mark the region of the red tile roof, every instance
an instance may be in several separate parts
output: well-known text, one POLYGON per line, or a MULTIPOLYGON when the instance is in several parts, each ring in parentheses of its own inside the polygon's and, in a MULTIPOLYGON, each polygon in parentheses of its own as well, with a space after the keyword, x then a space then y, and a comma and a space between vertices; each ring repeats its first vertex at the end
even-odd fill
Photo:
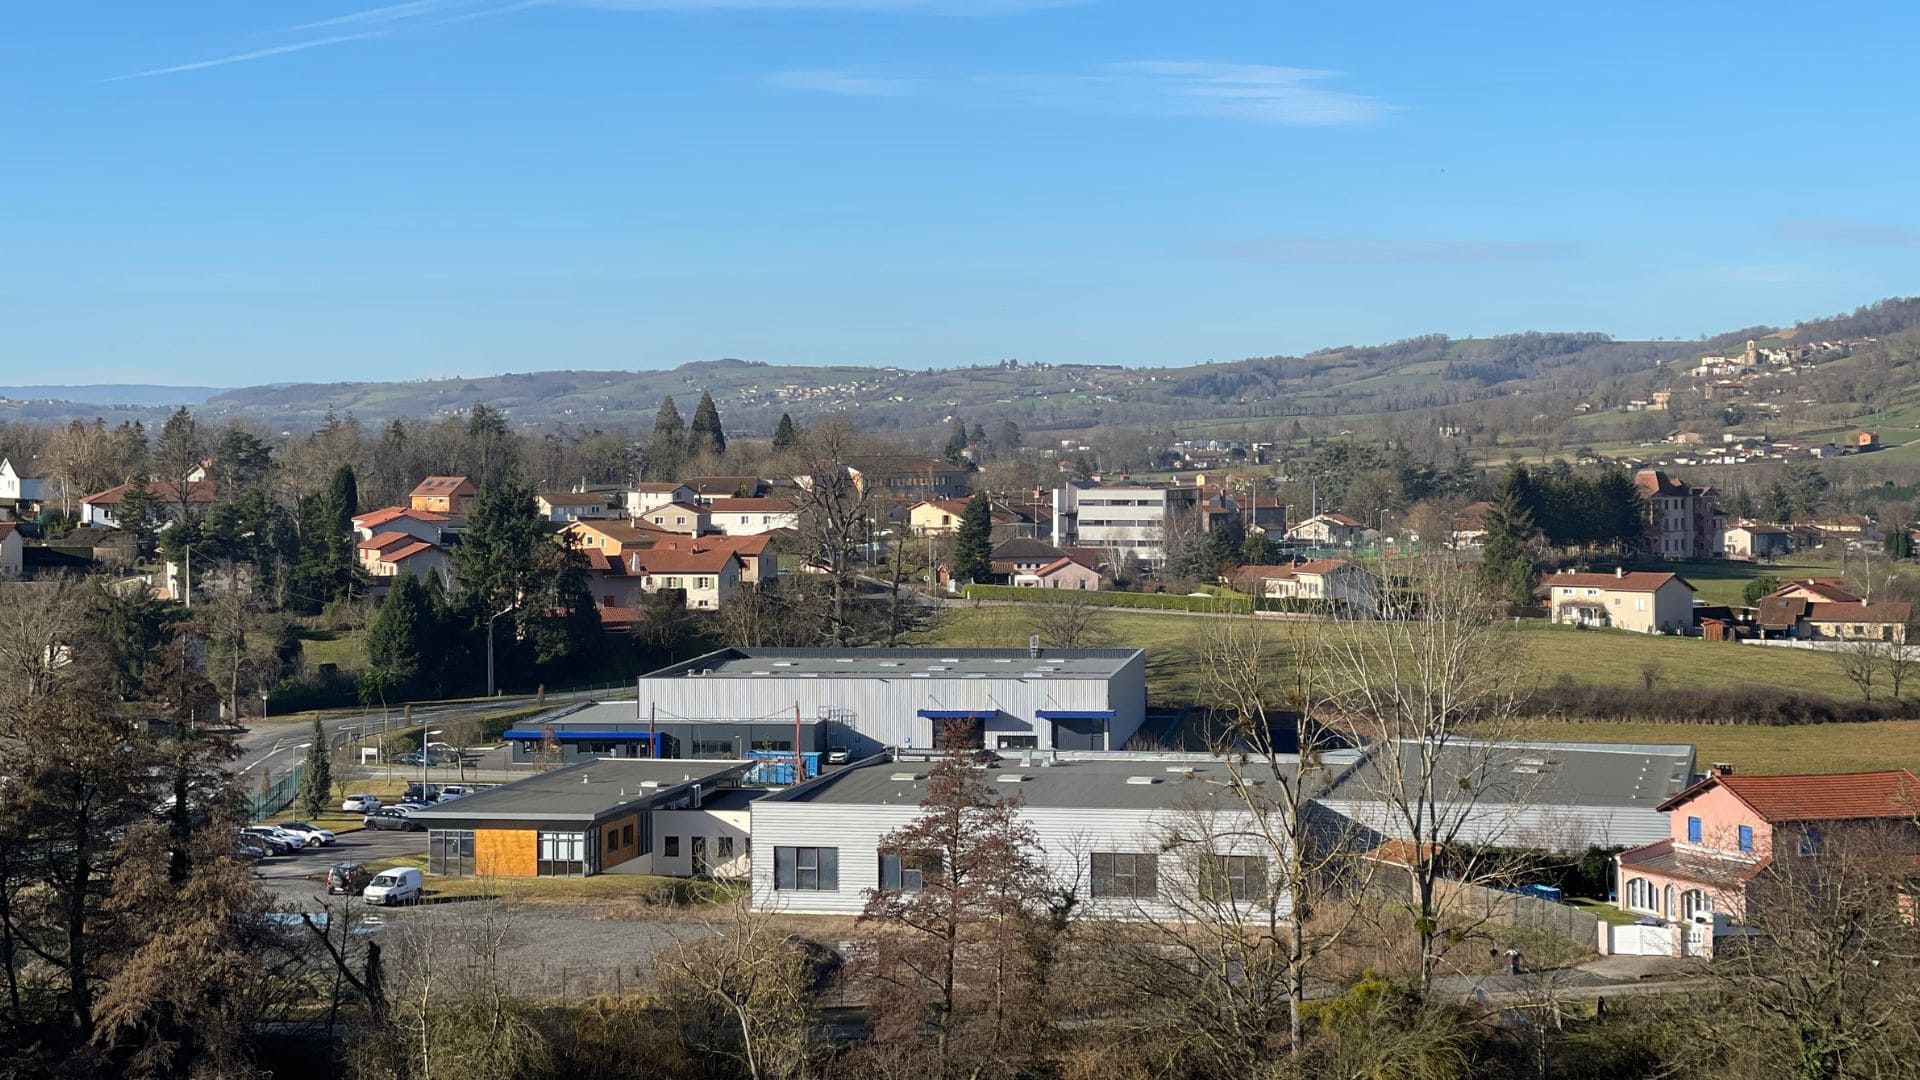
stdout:
POLYGON ((11 535, 16 531, 18 526, 16 522, 6 521, 8 522, 0 522, 0 540, 4 540, 7 536, 11 535))
POLYGON ((727 550, 743 556, 756 556, 762 554, 775 537, 771 532, 753 535, 731 536, 711 534, 695 538, 681 534, 671 534, 661 537, 654 545, 655 550, 685 550, 694 549, 727 550))
POLYGON ((1340 559, 1315 559, 1289 564, 1265 565, 1254 564, 1240 567, 1235 573, 1236 577, 1251 580, 1288 580, 1302 574, 1318 576, 1337 571, 1352 564, 1340 559))
POLYGON ((1912 604, 1904 602, 1893 602, 1865 603, 1855 602, 1823 603, 1817 602, 1809 605, 1807 617, 1810 622, 1841 623, 1904 624, 1910 621, 1912 604))
POLYGON ((435 545, 421 541, 414 542, 392 551, 383 551, 380 556, 381 561, 391 563, 398 563, 413 556, 429 550, 438 550, 435 545))
POLYGON ((1713 775, 1657 807, 1667 812, 1717 785, 1723 787, 1768 822, 1878 818, 1912 818, 1920 815, 1920 779, 1907 769, 1841 774, 1759 775, 1713 775))
POLYGON ((356 547, 361 550, 379 551, 402 541, 411 541, 416 539, 407 533, 396 531, 390 531, 377 534, 366 540, 360 542, 356 547))
POLYGON ((796 505, 790 500, 771 497, 726 497, 713 499, 708 505, 709 510, 715 512, 737 512, 788 513, 793 511, 796 505))
POLYGON ((477 489, 466 476, 428 476, 410 492, 410 497, 445 497, 455 495, 468 495, 477 494, 477 489))
POLYGON ((639 553, 638 557, 643 571, 648 574, 720 573, 729 562, 736 560, 733 551, 722 549, 683 550, 657 547, 639 553))
POLYGON ((450 520, 448 515, 435 511, 422 510, 403 507, 389 507, 356 516, 352 520, 353 524, 370 530, 401 517, 410 517, 423 522, 437 524, 450 520))
POLYGON ((1556 573, 1543 576, 1542 584, 1548 587, 1569 587, 1592 588, 1620 592, 1656 592, 1671 581, 1679 581, 1692 592, 1692 586, 1676 574, 1655 572, 1634 572, 1619 575, 1603 573, 1556 573))
POLYGON ((1780 589, 1769 595, 1774 596, 1788 595, 1797 592, 1810 594, 1814 598, 1821 601, 1842 603, 1858 601, 1858 597, 1850 590, 1842 579, 1826 578, 1791 579, 1780 589))

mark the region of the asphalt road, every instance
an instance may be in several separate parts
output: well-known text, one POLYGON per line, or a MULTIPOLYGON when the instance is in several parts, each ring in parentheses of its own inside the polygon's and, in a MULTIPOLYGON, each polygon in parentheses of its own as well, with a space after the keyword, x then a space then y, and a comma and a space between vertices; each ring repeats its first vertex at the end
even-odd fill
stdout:
MULTIPOLYGON (((239 761, 239 772, 248 773, 264 768, 277 771, 293 767, 311 740, 311 722, 267 720, 254 722, 237 740, 242 752, 239 761)), ((535 702, 534 695, 520 695, 468 702, 416 705, 412 714, 415 723, 459 720, 527 707, 535 702)), ((380 711, 322 719, 322 728, 332 746, 364 736, 377 736, 384 730, 395 730, 405 725, 402 706, 394 706, 383 715, 380 711)), ((566 699, 551 695, 547 701, 557 707, 566 699)))
POLYGON ((408 832, 364 830, 340 834, 332 846, 306 849, 296 854, 270 857, 254 864, 256 877, 274 894, 281 905, 292 910, 319 912, 326 900, 324 875, 329 867, 338 862, 360 862, 426 852, 425 832, 408 832))

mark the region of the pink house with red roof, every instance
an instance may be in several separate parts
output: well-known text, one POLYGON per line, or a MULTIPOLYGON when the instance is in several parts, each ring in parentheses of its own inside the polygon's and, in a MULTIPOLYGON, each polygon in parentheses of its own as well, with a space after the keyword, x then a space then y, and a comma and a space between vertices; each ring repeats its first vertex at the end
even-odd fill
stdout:
POLYGON ((1716 765, 1705 779, 1658 806, 1669 817, 1668 837, 1615 855, 1617 904, 1628 912, 1689 928, 1678 940, 1687 955, 1710 955, 1712 927, 1724 932, 1747 917, 1749 885, 1782 860, 1817 858, 1824 848, 1850 831, 1874 830, 1875 843, 1905 844, 1903 854, 1920 856, 1920 779, 1906 769, 1842 774, 1737 776, 1728 765, 1716 765))

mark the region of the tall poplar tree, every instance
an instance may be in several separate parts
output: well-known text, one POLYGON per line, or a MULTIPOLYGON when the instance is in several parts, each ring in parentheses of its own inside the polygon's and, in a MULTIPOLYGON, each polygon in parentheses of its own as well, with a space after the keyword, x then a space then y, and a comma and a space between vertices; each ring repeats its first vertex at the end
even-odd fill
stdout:
POLYGON ((664 398, 656 414, 653 431, 647 447, 647 475, 654 480, 676 480, 687 455, 687 429, 674 400, 670 395, 664 398))

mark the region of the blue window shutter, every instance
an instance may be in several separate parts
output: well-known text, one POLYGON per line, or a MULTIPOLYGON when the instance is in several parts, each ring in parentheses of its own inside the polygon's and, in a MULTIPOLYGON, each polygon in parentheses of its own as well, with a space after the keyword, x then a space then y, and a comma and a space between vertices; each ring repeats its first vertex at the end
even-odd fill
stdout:
POLYGON ((1700 843, 1702 835, 1701 818, 1690 816, 1687 820, 1687 838, 1690 843, 1700 843))

